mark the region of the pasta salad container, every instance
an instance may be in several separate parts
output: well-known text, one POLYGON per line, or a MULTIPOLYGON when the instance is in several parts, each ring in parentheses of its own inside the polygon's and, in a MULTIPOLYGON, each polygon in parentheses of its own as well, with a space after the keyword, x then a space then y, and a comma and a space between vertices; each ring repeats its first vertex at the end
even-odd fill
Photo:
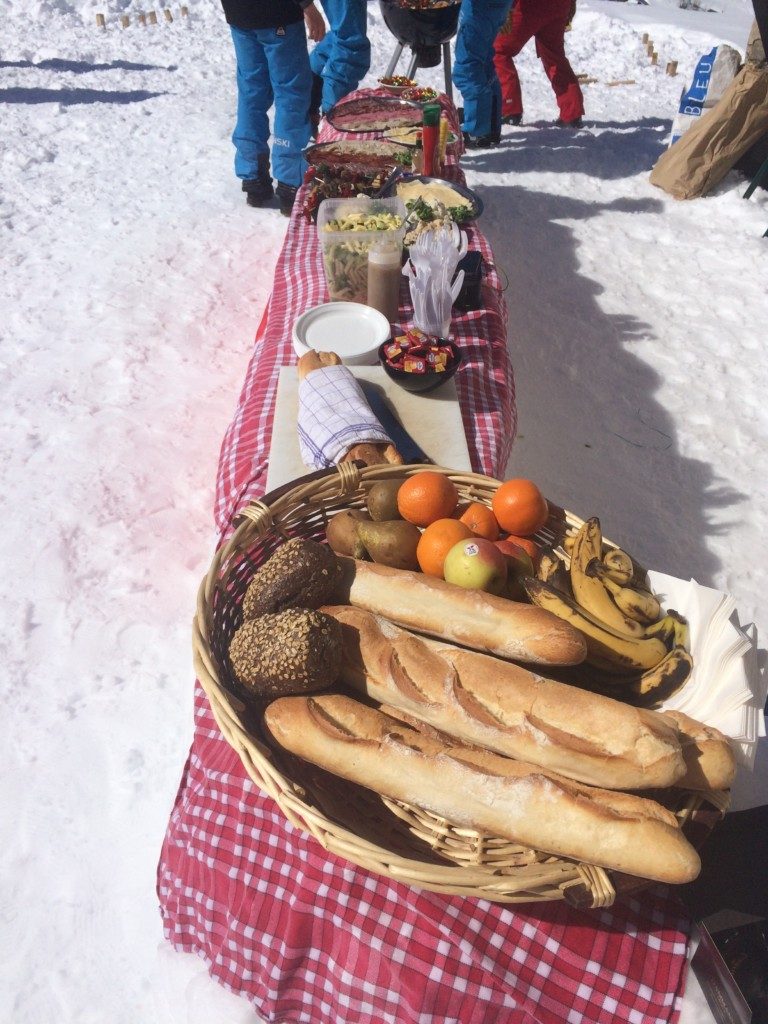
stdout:
POLYGON ((318 210, 317 229, 323 255, 323 260, 329 296, 333 300, 353 301, 367 304, 368 254, 373 244, 402 249, 406 229, 405 220, 407 211, 402 200, 396 197, 378 198, 359 196, 355 198, 322 200, 318 210))

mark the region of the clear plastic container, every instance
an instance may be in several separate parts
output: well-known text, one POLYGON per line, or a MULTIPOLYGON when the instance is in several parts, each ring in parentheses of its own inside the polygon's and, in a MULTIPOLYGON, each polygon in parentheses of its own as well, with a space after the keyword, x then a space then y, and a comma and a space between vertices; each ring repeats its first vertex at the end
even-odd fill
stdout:
POLYGON ((405 234, 406 209, 402 200, 396 197, 384 198, 357 197, 346 199, 327 199, 322 201, 318 209, 317 227, 330 299, 368 303, 368 253, 373 243, 384 243, 401 251, 405 234), (380 218, 380 226, 363 229, 359 221, 361 217, 380 218), (394 216, 401 220, 397 228, 388 219, 394 216), (348 227, 342 228, 334 225, 347 223, 348 227))

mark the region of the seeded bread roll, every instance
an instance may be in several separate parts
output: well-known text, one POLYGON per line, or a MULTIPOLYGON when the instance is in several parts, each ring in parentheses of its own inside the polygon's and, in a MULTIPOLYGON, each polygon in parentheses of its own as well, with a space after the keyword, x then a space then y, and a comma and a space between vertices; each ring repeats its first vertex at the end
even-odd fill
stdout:
POLYGON ((270 704, 264 715, 265 726, 277 742, 291 752, 338 775, 391 798, 419 806, 455 824, 516 841, 531 848, 655 880, 676 883, 689 882, 699 874, 700 858, 683 834, 674 815, 654 801, 629 794, 585 786, 538 767, 475 748, 450 745, 410 729, 407 725, 343 695, 323 695, 316 697, 285 697, 270 704))
POLYGON ((340 565, 336 555, 329 546, 315 541, 296 538, 288 541, 278 548, 256 572, 246 592, 243 604, 243 615, 246 620, 292 608, 315 609, 334 600, 340 577, 340 565))
POLYGON ((246 620, 233 636, 229 650, 230 660, 234 673, 241 684, 257 696, 273 696, 316 692, 333 684, 338 677, 341 655, 341 628, 336 620, 321 612, 303 609, 289 609, 276 614, 266 614, 254 619, 246 620))

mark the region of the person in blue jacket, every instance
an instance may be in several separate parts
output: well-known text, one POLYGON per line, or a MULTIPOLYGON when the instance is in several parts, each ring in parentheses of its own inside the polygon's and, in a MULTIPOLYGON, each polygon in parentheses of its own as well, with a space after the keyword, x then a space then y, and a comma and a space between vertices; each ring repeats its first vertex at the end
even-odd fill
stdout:
POLYGON ((354 90, 370 68, 371 48, 367 33, 367 0, 320 0, 329 28, 324 39, 313 48, 310 54, 310 64, 313 74, 313 86, 312 105, 315 118, 321 113, 326 113, 343 97, 354 90))
POLYGON ((325 34, 325 21, 313 0, 222 0, 225 17, 231 31, 237 63, 237 117, 232 139, 235 146, 235 173, 241 180, 248 204, 257 207, 267 204, 276 192, 282 213, 288 216, 307 167, 302 152, 312 136, 309 115, 312 75, 309 64, 307 37, 320 42, 325 34), (274 190, 270 173, 270 129, 268 113, 274 102, 271 155, 272 170, 278 181, 274 190))
POLYGON ((501 89, 494 65, 494 41, 510 10, 513 0, 462 0, 454 54, 453 80, 462 96, 463 104, 462 128, 467 148, 481 148, 498 145, 501 137, 501 114, 502 102, 501 89))

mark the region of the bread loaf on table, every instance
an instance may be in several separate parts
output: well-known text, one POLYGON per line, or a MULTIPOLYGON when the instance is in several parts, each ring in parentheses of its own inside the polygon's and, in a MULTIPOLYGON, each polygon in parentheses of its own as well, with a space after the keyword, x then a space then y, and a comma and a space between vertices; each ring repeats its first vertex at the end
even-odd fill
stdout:
MULTIPOLYGON (((362 442, 349 447, 341 458, 340 462, 362 462, 365 466, 391 464, 402 465, 404 460, 392 443, 386 444, 378 442, 362 442)), ((311 350, 299 358, 297 366, 300 381, 316 370, 329 366, 343 365, 341 359, 335 352, 319 352, 315 350, 311 350)))
POLYGON ((593 693, 547 679, 517 665, 441 642, 420 638, 371 613, 351 606, 333 606, 322 609, 342 625, 341 681, 379 702, 393 707, 465 743, 476 744, 506 755, 537 764, 579 781, 609 789, 640 789, 670 786, 685 773, 686 767, 674 724, 655 712, 639 709, 593 693))
POLYGON ((344 569, 341 599, 353 605, 384 616, 402 626, 501 657, 538 664, 566 665, 579 664, 586 657, 586 645, 583 635, 569 624, 551 613, 533 605, 516 602, 475 590, 469 590, 423 574, 341 557, 344 569))
POLYGON ((589 787, 536 767, 475 748, 452 746, 418 732, 398 721, 341 694, 313 697, 286 697, 271 703, 263 716, 267 730, 283 748, 333 773, 389 797, 421 807, 458 825, 514 841, 537 850, 660 881, 682 883, 694 879, 700 871, 700 858, 680 830, 673 814, 654 802, 641 797, 589 787))
POLYGON ((677 729, 686 766, 685 775, 676 783, 680 787, 695 790, 722 790, 730 788, 735 778, 736 768, 735 756, 726 736, 715 728, 701 723, 678 711, 671 711, 660 712, 669 721, 673 722, 677 729))

